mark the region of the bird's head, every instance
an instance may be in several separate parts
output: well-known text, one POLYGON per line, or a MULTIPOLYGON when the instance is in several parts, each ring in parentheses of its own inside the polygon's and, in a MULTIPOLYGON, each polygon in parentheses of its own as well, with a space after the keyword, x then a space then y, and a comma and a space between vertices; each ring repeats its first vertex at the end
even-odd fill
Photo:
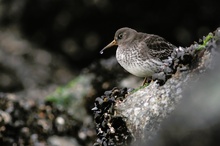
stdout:
POLYGON ((114 38, 114 40, 102 49, 100 52, 102 54, 104 50, 113 46, 119 45, 119 46, 123 44, 128 44, 133 41, 137 33, 137 31, 133 29, 126 27, 122 28, 121 28, 116 31, 114 38))

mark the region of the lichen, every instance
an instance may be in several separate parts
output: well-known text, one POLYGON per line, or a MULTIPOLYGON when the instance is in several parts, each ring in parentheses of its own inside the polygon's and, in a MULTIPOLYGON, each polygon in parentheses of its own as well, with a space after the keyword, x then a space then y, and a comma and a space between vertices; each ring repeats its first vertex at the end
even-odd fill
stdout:
POLYGON ((197 50, 199 51, 200 50, 205 49, 208 44, 213 37, 213 33, 209 33, 205 38, 204 36, 202 41, 203 43, 199 45, 198 46, 197 50))

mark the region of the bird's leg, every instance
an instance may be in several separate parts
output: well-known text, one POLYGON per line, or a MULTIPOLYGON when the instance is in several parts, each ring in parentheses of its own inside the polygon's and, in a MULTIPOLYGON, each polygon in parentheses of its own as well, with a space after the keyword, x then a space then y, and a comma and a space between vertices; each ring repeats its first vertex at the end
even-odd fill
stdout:
POLYGON ((147 81, 147 77, 145 77, 143 82, 142 85, 143 87, 147 81))
POLYGON ((153 79, 150 77, 145 77, 143 82, 142 85, 143 86, 147 83, 153 82, 153 79))

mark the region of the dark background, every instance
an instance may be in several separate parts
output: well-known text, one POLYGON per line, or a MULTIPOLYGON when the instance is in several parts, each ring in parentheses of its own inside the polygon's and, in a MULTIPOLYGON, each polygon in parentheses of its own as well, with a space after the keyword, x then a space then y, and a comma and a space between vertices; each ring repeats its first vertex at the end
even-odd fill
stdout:
POLYGON ((8 27, 16 25, 26 39, 35 44, 56 53, 62 54, 71 67, 78 70, 89 65, 94 60, 114 54, 115 50, 102 56, 98 53, 105 45, 111 41, 116 30, 121 27, 127 26, 143 32, 152 33, 162 36, 177 46, 187 46, 218 27, 220 23, 218 1, 193 0, 189 1, 178 1, 174 0, 166 1, 151 1, 141 0, 137 1, 117 0, 2 0, 2 7, 0 21, 0 27, 8 27))

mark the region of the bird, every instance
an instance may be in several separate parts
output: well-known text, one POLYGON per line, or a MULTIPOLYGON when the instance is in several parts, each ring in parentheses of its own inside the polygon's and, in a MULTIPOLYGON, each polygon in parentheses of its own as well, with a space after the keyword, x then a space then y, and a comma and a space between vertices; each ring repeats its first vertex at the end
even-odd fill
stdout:
POLYGON ((113 46, 118 46, 116 52, 116 58, 119 64, 126 70, 130 73, 138 77, 144 77, 143 85, 146 83, 147 79, 152 77, 153 75, 158 74, 163 71, 164 64, 163 60, 167 59, 171 55, 173 51, 176 46, 172 44, 166 40, 164 38, 154 34, 150 34, 139 32, 131 28, 127 27, 123 27, 123 28, 118 29, 115 33, 113 41, 111 42, 100 51, 101 54, 103 54, 103 51, 113 46))

